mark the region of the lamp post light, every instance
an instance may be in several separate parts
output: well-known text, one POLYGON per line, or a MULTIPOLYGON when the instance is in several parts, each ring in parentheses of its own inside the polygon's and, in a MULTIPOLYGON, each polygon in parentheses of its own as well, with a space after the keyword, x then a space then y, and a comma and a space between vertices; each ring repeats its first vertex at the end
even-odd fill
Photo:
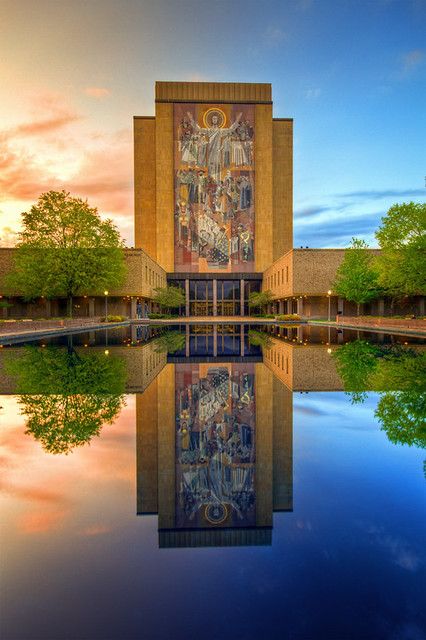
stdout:
POLYGON ((331 297, 332 291, 330 290, 329 289, 327 293, 328 297, 328 322, 330 322, 331 316, 331 297))
POLYGON ((108 310, 108 290, 106 290, 104 291, 105 299, 105 322, 107 322, 108 310))

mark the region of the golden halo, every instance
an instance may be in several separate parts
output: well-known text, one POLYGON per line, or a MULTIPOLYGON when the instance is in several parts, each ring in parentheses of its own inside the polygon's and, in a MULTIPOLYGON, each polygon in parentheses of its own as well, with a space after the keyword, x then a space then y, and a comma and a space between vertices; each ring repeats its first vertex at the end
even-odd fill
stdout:
POLYGON ((228 515, 228 508, 226 504, 222 503, 215 504, 208 504, 205 508, 205 517, 208 522, 214 525, 218 525, 223 523, 226 519, 228 515))
POLYGON ((226 115, 223 110, 216 107, 208 109, 203 115, 203 123, 205 128, 211 128, 212 126, 211 119, 213 115, 217 115, 219 119, 218 125, 219 129, 225 127, 226 121, 226 115))

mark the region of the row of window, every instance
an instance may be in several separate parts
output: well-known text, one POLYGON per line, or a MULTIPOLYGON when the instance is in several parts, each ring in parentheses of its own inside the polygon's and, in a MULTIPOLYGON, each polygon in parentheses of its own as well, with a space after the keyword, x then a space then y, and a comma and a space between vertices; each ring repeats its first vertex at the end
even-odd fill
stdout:
POLYGON ((287 266, 279 270, 269 276, 266 277, 266 288, 270 289, 284 284, 284 276, 285 278, 285 283, 288 283, 289 279, 289 267, 287 266))
MULTIPOLYGON (((189 297, 190 301, 213 301, 213 280, 191 280, 189 282, 189 297)), ((239 280, 221 280, 217 279, 217 301, 239 301, 241 292, 239 280)), ((244 296, 246 300, 251 292, 260 290, 260 281, 244 281, 244 296)), ((181 287, 185 292, 185 280, 177 280, 172 282, 173 286, 181 287)))
POLYGON ((275 350, 267 350, 265 353, 265 357, 282 370, 287 374, 289 374, 289 361, 288 356, 284 357, 284 354, 275 350))
POLYGON ((160 274, 159 274, 152 269, 145 265, 145 281, 150 285, 153 287, 159 287, 165 284, 160 274))

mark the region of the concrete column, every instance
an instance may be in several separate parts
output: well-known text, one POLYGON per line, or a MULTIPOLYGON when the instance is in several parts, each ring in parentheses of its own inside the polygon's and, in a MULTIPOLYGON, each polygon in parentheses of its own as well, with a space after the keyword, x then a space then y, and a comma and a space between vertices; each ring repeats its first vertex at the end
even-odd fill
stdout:
POLYGON ((89 317, 94 317, 95 315, 95 300, 94 298, 90 298, 89 301, 89 317))
POLYGON ((217 357, 217 326, 215 323, 213 326, 213 356, 216 357, 217 357))
POLYGON ((344 300, 342 297, 338 297, 337 302, 337 308, 338 314, 340 311, 342 316, 344 313, 344 300))
POLYGON ((240 316, 244 318, 245 313, 244 312, 244 305, 245 301, 244 288, 245 283, 244 279, 240 279, 240 316))
MULTIPOLYGON (((217 316, 217 281, 215 278, 213 281, 213 316, 217 316)), ((217 331, 216 333, 216 338, 217 336, 217 331)))
POLYGON ((384 298, 380 298, 377 302, 377 313, 379 316, 383 316, 384 315, 385 307, 385 303, 384 298))
POLYGON ((133 297, 131 298, 130 309, 130 317, 131 319, 135 319, 137 316, 137 299, 133 297))
POLYGON ((132 343, 136 343, 137 339, 137 326, 136 324, 132 324, 131 327, 131 341, 132 343))
POLYGON ((185 353, 186 357, 189 357, 190 355, 190 328, 189 324, 186 324, 185 337, 185 353))
POLYGON ((245 353, 244 337, 245 335, 244 330, 244 326, 245 325, 241 324, 240 331, 240 353, 241 357, 244 357, 245 353))
POLYGON ((189 296, 190 296, 189 289, 190 291, 189 283, 189 279, 185 279, 185 313, 186 317, 189 317, 190 313, 190 303, 189 296))
POLYGON ((303 315, 303 298, 298 298, 297 301, 297 314, 301 316, 303 315))
POLYGON ((342 329, 341 328, 337 334, 337 343, 339 344, 343 344, 344 340, 344 330, 342 329))

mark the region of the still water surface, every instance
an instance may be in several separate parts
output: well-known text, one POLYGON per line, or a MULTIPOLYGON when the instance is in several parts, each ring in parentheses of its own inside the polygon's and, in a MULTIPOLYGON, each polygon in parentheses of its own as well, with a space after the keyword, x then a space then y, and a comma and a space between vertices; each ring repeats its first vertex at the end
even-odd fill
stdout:
POLYGON ((0 410, 3 472, 2 545, 2 640, 50 640, 277 639, 363 639, 420 640, 426 638, 425 411, 425 341, 383 335, 310 328, 278 329, 224 325, 171 330, 138 328, 78 335, 25 346, 13 345, 0 349, 0 410))

